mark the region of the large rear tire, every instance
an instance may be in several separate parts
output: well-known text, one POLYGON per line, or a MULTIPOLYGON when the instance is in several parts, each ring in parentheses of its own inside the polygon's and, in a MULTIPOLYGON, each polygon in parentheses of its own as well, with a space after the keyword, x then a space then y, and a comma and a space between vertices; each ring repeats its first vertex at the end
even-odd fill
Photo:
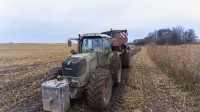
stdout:
POLYGON ((107 69, 102 68, 98 68, 90 75, 92 75, 88 85, 87 94, 87 101, 91 108, 100 109, 106 109, 110 102, 110 100, 112 96, 112 86, 113 88, 112 78, 109 70, 107 69))
POLYGON ((115 54, 114 55, 111 60, 110 68, 112 75, 114 83, 115 85, 116 83, 116 85, 120 83, 122 79, 122 75, 121 77, 122 73, 122 64, 121 57, 119 55, 115 54))
POLYGON ((130 53, 126 51, 126 53, 125 51, 122 55, 122 67, 125 68, 129 68, 130 64, 130 53))

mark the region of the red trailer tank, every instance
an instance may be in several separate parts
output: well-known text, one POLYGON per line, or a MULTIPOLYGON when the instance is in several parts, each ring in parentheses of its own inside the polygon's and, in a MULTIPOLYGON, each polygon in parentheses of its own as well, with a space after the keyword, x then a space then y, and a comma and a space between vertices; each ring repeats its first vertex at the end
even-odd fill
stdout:
POLYGON ((128 42, 128 34, 127 30, 109 30, 111 31, 103 32, 102 33, 102 34, 106 34, 112 37, 112 46, 115 47, 120 47, 124 45, 128 42))

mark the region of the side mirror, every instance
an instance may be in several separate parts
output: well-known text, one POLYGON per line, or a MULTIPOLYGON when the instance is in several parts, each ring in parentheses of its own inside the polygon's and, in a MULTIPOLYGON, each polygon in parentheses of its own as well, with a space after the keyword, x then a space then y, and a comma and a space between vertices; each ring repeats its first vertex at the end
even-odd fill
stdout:
POLYGON ((74 50, 69 51, 72 53, 70 54, 76 54, 78 53, 74 50))
POLYGON ((68 47, 71 47, 72 45, 72 44, 71 40, 68 40, 68 47))

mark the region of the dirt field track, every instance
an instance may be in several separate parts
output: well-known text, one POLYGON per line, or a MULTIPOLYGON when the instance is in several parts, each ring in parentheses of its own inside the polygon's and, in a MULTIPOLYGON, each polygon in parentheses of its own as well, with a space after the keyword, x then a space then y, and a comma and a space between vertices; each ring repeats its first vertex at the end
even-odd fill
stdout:
MULTIPOLYGON (((50 69, 59 66, 63 59, 68 56, 69 52, 68 53, 69 49, 66 49, 66 45, 62 44, 1 44, 0 47, 0 111, 3 112, 10 111, 14 112, 18 111, 16 108, 21 107, 26 107, 30 109, 35 107, 40 100, 38 99, 40 94, 40 86, 43 81, 48 78, 47 73, 50 69), (26 106, 30 103, 32 107, 28 107, 26 106)), ((19 111, 19 112, 23 111, 26 112, 29 110, 20 110, 19 111)))
MULTIPOLYGON (((189 103, 191 102, 187 96, 187 93, 183 92, 177 88, 177 85, 160 70, 148 56, 146 48, 142 48, 140 52, 139 52, 131 58, 131 65, 130 69, 123 69, 123 80, 122 85, 114 88, 112 101, 109 107, 105 112, 198 112, 198 108, 196 108, 189 103)), ((40 57, 45 56, 38 62, 37 57, 34 57, 35 55, 28 55, 22 59, 19 58, 17 63, 22 62, 18 65, 10 58, 9 64, 5 61, 1 61, 0 68, 0 81, 1 85, 0 90, 0 111, 3 112, 43 112, 42 107, 41 98, 41 94, 40 85, 44 79, 49 76, 44 75, 49 69, 59 65, 64 58, 68 51, 62 46, 57 48, 64 48, 61 50, 56 49, 55 50, 53 46, 50 48, 52 52, 48 54, 48 59, 52 61, 48 61, 44 62, 41 60, 46 59, 47 53, 43 54, 42 52, 40 57), (29 56, 33 56, 36 63, 28 64, 27 61, 21 62, 21 61, 26 60, 29 56), (59 55, 61 57, 53 58, 59 55), (51 53, 55 51, 58 53, 51 53), (2 64, 6 62, 6 65, 2 64), (63 54, 63 50, 65 53, 63 54)), ((72 107, 69 112, 98 112, 98 110, 91 110, 88 108, 84 98, 72 102, 72 107)), ((1 52, 9 52, 4 48, 0 48, 1 52)), ((4 58, 8 56, 1 56, 0 59, 4 58)), ((13 55, 19 52, 16 51, 13 55)), ((35 53, 38 52, 36 48, 35 53)))

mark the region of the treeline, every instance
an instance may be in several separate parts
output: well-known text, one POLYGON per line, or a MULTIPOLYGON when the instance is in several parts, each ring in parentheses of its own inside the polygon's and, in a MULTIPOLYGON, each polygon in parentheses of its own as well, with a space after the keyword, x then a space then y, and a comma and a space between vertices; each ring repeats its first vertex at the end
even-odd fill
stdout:
POLYGON ((171 28, 160 29, 150 33, 143 39, 139 39, 135 40, 134 41, 133 43, 137 45, 142 45, 150 43, 154 43, 162 45, 165 44, 169 44, 173 45, 189 43, 195 43, 197 38, 197 37, 194 30, 193 29, 189 29, 185 30, 182 26, 177 26, 179 27, 174 27, 170 29, 171 28))

